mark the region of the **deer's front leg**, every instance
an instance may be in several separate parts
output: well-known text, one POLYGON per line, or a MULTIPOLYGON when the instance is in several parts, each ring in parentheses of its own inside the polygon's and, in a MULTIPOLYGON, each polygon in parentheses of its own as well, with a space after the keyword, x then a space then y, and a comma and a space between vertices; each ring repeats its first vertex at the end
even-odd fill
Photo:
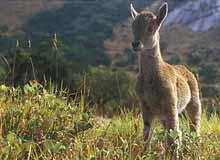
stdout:
POLYGON ((151 127, 151 124, 153 119, 153 115, 150 111, 149 107, 145 106, 147 105, 142 105, 142 115, 144 126, 143 134, 144 138, 144 141, 148 141, 149 139, 151 127))
POLYGON ((179 128, 179 123, 178 112, 177 108, 174 102, 174 104, 169 106, 167 110, 166 127, 167 130, 169 134, 168 141, 168 145, 171 146, 171 151, 173 158, 174 159, 178 159, 178 152, 181 141, 181 134, 179 128))

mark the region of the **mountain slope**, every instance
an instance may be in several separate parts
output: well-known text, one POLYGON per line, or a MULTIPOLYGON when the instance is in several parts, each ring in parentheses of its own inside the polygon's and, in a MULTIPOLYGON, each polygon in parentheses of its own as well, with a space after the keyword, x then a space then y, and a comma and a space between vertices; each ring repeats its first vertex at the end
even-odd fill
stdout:
MULTIPOLYGON (((112 31, 114 26, 122 21, 127 19, 130 15, 129 6, 130 1, 122 0, 100 1, 80 1, 70 0, 66 3, 61 8, 53 10, 47 11, 42 12, 30 18, 28 22, 23 25, 23 30, 28 38, 29 37, 33 40, 37 41, 42 39, 42 37, 52 37, 54 33, 57 33, 59 39, 61 39, 66 45, 70 46, 72 54, 80 54, 81 56, 80 61, 88 63, 89 65, 106 64, 110 63, 107 59, 105 51, 103 45, 104 40, 110 38, 112 35, 112 31)), ((146 2, 141 2, 142 6, 146 6, 146 2)))
POLYGON ((1 12, 0 17, 0 26, 7 26, 9 29, 10 30, 15 32, 19 30, 17 29, 22 26, 24 22, 28 19, 28 17, 35 15, 37 13, 47 10, 55 8, 60 7, 63 5, 63 0, 58 0, 60 1, 54 0, 0 0, 0 8, 1 12))
POLYGON ((191 28, 192 30, 197 31, 204 31, 209 29, 214 26, 216 26, 220 24, 220 1, 218 0, 198 0, 194 1, 190 1, 182 3, 176 7, 173 11, 171 11, 166 21, 166 24, 173 24, 177 23, 179 24, 183 24, 191 28))

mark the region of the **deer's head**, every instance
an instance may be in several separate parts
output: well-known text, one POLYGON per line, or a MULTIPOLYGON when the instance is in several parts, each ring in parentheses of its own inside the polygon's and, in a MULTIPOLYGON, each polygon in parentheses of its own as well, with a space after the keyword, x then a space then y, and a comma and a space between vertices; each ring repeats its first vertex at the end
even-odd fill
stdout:
POLYGON ((148 11, 143 11, 139 13, 135 10, 132 3, 131 3, 130 7, 133 20, 132 26, 132 30, 134 37, 134 41, 132 42, 132 46, 134 50, 135 51, 139 51, 143 49, 151 49, 155 47, 155 46, 159 41, 159 32, 160 28, 166 17, 168 12, 168 4, 166 3, 162 4, 162 5, 159 9, 158 13, 156 15, 152 12, 148 11))

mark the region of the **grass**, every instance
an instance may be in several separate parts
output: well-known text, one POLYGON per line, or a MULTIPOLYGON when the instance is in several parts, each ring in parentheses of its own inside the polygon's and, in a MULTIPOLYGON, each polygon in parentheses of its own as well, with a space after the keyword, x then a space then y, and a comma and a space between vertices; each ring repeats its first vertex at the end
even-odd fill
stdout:
MULTIPOLYGON (((32 82, 22 88, 17 88, 0 86, 0 159, 16 159, 43 160, 52 159, 57 160, 61 159, 70 160, 113 160, 140 160, 169 159, 168 148, 166 145, 166 133, 157 120, 154 122, 153 133, 150 147, 146 149, 146 144, 143 142, 142 133, 143 126, 140 113, 129 111, 123 112, 114 116, 111 119, 98 116, 86 111, 85 103, 83 97, 77 100, 68 101, 64 94, 51 87, 46 91, 41 85, 36 82, 32 82)), ((213 113, 208 117, 204 110, 202 117, 201 131, 202 141, 200 144, 195 136, 189 132, 187 118, 181 118, 181 128, 183 136, 183 141, 180 150, 180 155, 181 159, 193 159, 216 160, 220 158, 220 119, 218 115, 213 113)))

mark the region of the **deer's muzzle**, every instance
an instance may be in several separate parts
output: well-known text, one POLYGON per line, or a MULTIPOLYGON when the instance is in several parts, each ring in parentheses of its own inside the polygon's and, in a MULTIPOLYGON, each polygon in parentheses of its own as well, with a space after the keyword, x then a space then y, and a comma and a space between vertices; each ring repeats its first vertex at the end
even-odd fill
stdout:
POLYGON ((134 41, 133 43, 132 41, 132 46, 134 51, 140 51, 144 46, 142 42, 140 41, 134 41))

